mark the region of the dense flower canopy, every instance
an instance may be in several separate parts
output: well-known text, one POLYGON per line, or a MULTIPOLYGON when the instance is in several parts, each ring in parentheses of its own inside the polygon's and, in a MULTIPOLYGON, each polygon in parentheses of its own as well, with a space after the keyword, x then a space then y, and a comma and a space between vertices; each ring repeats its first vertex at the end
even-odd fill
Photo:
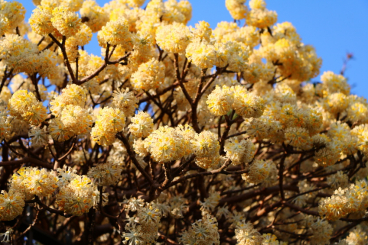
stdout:
POLYGON ((151 0, 144 6, 145 0, 113 0, 101 7, 93 0, 33 0, 35 7, 27 24, 24 19, 25 9, 20 2, 0 0, 0 138, 1 142, 0 183, 0 229, 4 241, 21 241, 25 235, 45 244, 189 244, 193 245, 232 244, 365 244, 368 239, 367 213, 368 203, 367 167, 368 149, 368 104, 366 99, 352 94, 346 78, 331 71, 320 72, 322 61, 311 44, 304 44, 295 27, 289 22, 277 23, 277 12, 268 9, 265 0, 225 0, 224 4, 235 21, 219 23, 213 30, 205 20, 192 26, 187 26, 192 14, 191 3, 186 0, 151 0), (96 32, 102 55, 90 54, 83 49, 92 38, 96 32), (314 81, 321 72, 321 81, 314 81))

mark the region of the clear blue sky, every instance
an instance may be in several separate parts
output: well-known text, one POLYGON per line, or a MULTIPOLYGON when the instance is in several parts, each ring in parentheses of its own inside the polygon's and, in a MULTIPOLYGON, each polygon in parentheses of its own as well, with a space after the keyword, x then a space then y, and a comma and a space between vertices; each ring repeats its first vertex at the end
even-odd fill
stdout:
MULTIPOLYGON (((352 1, 338 0, 266 0, 267 8, 271 10, 275 10, 278 14, 278 22, 289 21, 295 26, 302 39, 303 43, 313 45, 316 49, 318 54, 323 60, 321 72, 330 70, 338 74, 343 64, 343 60, 347 52, 353 53, 354 59, 349 63, 345 74, 353 88, 352 93, 368 98, 368 0, 356 0, 352 1)), ((188 0, 192 3, 193 9, 193 18, 188 24, 194 26, 199 20, 204 20, 210 23, 211 27, 215 28, 218 22, 223 21, 233 21, 225 7, 224 0, 188 0)), ((95 35, 93 40, 86 48, 88 52, 100 55, 100 51, 95 35)), ((30 17, 32 11, 35 7, 30 0, 19 0, 27 8, 26 19, 30 17)), ((97 3, 101 6, 108 2, 107 0, 97 0, 97 3)), ((315 80, 319 80, 318 76, 315 80)))

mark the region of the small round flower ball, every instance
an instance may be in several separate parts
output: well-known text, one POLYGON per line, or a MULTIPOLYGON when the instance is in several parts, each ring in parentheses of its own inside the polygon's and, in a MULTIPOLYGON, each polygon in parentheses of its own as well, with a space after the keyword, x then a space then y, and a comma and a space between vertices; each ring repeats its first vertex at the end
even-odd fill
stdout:
POLYGON ((48 130, 50 134, 51 137, 55 140, 60 142, 65 141, 69 139, 73 136, 73 133, 69 130, 68 130, 60 119, 61 118, 55 118, 49 122, 48 130))
POLYGON ((332 93, 337 93, 339 92, 349 96, 350 93, 350 87, 348 83, 347 84, 347 79, 343 76, 339 74, 336 74, 331 71, 325 71, 321 76, 321 80, 323 83, 323 87, 327 90, 329 94, 332 93))
POLYGON ((266 4, 264 0, 250 0, 249 3, 250 8, 253 9, 257 9, 264 10, 266 8, 266 4))
POLYGON ((63 110, 61 114, 60 118, 66 129, 76 135, 86 134, 90 129, 93 123, 91 115, 89 114, 87 110, 79 106, 71 105, 67 105, 63 110))
POLYGON ((294 147, 296 147, 305 150, 311 149, 313 145, 313 142, 311 138, 307 129, 300 127, 290 127, 285 130, 285 142, 290 145, 294 147))
POLYGON ((139 138, 143 138, 147 137, 151 132, 152 134, 154 123, 153 125, 153 120, 149 114, 147 112, 139 111, 131 120, 132 123, 128 126, 129 128, 129 132, 131 132, 134 136, 139 138))
POLYGON ((29 130, 28 135, 31 139, 31 145, 34 147, 41 147, 47 144, 48 140, 48 135, 46 130, 46 126, 42 128, 36 127, 34 126, 29 130))
POLYGON ((4 64, 8 66, 8 69, 12 68, 14 73, 24 72, 28 74, 32 74, 36 72, 38 57, 38 50, 37 45, 28 40, 23 37, 19 36, 15 34, 8 34, 0 39, 0 58, 4 64))
POLYGON ((233 19, 238 20, 244 19, 246 16, 248 12, 248 9, 244 4, 246 0, 226 0, 225 3, 225 5, 227 9, 231 15, 233 19))
POLYGON ((66 37, 70 37, 76 34, 80 29, 82 24, 81 20, 77 14, 77 13, 71 11, 67 8, 65 7, 56 7, 52 12, 53 17, 51 19, 52 24, 60 33, 61 34, 66 37))
POLYGON ((183 24, 174 22, 173 24, 167 25, 162 25, 157 28, 156 35, 156 41, 159 46, 164 50, 168 52, 175 53, 184 53, 186 49, 190 42, 191 36, 191 34, 189 28, 183 24))
POLYGON ((51 107, 50 108, 51 112, 56 116, 59 116, 66 105, 74 105, 82 107, 84 107, 85 104, 87 99, 87 95, 88 93, 86 89, 81 86, 80 86, 74 84, 70 85, 67 85, 67 87, 61 91, 63 92, 53 100, 50 103, 51 107))
POLYGON ((93 205, 93 197, 95 189, 91 179, 84 175, 82 176, 75 176, 70 182, 70 183, 65 186, 61 187, 59 192, 56 196, 56 202, 61 210, 69 214, 73 215, 80 216, 88 212, 93 205))
POLYGON ((183 16, 184 14, 185 19, 184 23, 186 24, 187 23, 191 20, 192 16, 192 6, 190 2, 186 0, 182 0, 178 2, 177 7, 179 11, 183 16))
POLYGON ((339 93, 341 92, 337 93, 334 93, 327 96, 322 102, 324 104, 322 104, 324 109, 329 112, 336 115, 336 114, 341 112, 345 110, 349 105, 349 101, 347 96, 343 93, 339 93))
POLYGON ((145 63, 141 64, 136 72, 132 74, 130 82, 134 89, 138 91, 142 91, 143 90, 147 91, 151 89, 156 89, 160 87, 160 85, 164 83, 165 75, 165 65, 161 62, 154 58, 151 59, 151 60, 145 63))
POLYGON ((42 6, 38 6, 38 7, 34 9, 32 14, 29 20, 29 24, 31 25, 33 31, 38 34, 47 36, 50 32, 51 34, 55 28, 52 24, 51 20, 52 16, 52 9, 42 6))
POLYGON ((186 50, 186 56, 190 62, 191 62, 197 66, 202 69, 209 68, 213 67, 216 61, 216 54, 214 46, 209 43, 205 42, 201 42, 200 39, 196 39, 195 41, 191 42, 188 46, 186 50))
POLYGON ((238 114, 244 118, 252 118, 252 117, 256 118, 261 117, 263 113, 265 108, 265 100, 260 97, 253 94, 254 93, 249 93, 245 87, 238 85, 239 86, 235 86, 233 94, 234 99, 232 100, 234 101, 232 106, 233 108, 236 112, 238 114))
POLYGON ((243 163, 249 163, 253 159, 256 149, 255 145, 249 140, 244 140, 244 139, 240 141, 236 139, 229 140, 225 145, 224 149, 226 153, 226 157, 230 159, 231 160, 233 165, 237 165, 243 163))
POLYGON ((220 162, 220 158, 219 155, 215 155, 217 156, 203 157, 196 157, 195 160, 196 165, 203 169, 215 168, 219 163, 220 162))
POLYGON ((28 173, 23 181, 26 189, 30 194, 40 196, 38 197, 43 197, 47 196, 51 194, 56 190, 57 186, 58 179, 55 172, 52 172, 47 170, 43 168, 42 169, 32 168, 28 173))
POLYGON ((16 1, 7 2, 5 1, 1 1, 0 6, 2 17, 2 27, 0 27, 1 31, 1 35, 4 35, 3 31, 10 32, 17 27, 20 27, 22 23, 24 20, 26 11, 22 4, 16 1))
POLYGON ((122 49, 123 49, 127 51, 133 50, 132 49, 134 45, 134 39, 132 34, 129 30, 129 24, 127 20, 125 19, 121 19, 117 21, 111 21, 109 22, 104 26, 102 28, 98 33, 97 37, 100 46, 105 48, 107 47, 107 43, 113 46, 118 45, 120 45, 122 49))
POLYGON ((259 28, 266 28, 271 26, 276 23, 277 19, 277 13, 274 11, 270 11, 266 9, 252 9, 248 14, 246 18, 246 22, 249 26, 253 26, 259 28))
POLYGON ((123 166, 121 165, 110 163, 106 163, 102 164, 99 164, 95 167, 93 167, 88 171, 87 176, 92 179, 93 179, 95 183, 99 186, 106 186, 113 185, 117 184, 119 180, 121 177, 121 173, 123 169, 123 166))
POLYGON ((161 126, 160 128, 152 132, 144 141, 144 147, 148 150, 152 157, 154 161, 161 163, 169 162, 171 161, 180 159, 183 155, 185 147, 185 142, 184 137, 175 130, 175 128, 166 126, 161 126))
MULTIPOLYGON (((70 37, 67 39, 65 44, 67 49, 75 49, 76 46, 84 46, 88 44, 91 41, 92 37, 92 30, 84 23, 83 22, 80 28, 80 29, 74 36, 70 37)), ((70 62, 73 62, 73 59, 69 58, 70 62)))
POLYGON ((123 111, 123 112, 126 116, 130 116, 134 114, 135 110, 139 107, 138 106, 139 99, 135 96, 133 91, 129 91, 129 88, 126 88, 126 90, 116 90, 113 94, 113 105, 123 111))
POLYGON ((209 23, 205 21, 199 21, 199 22, 195 24, 195 29, 192 29, 193 35, 195 39, 199 39, 201 41, 205 41, 209 43, 211 39, 212 34, 212 30, 209 23))
POLYGON ((272 161, 268 161, 256 159, 252 164, 249 169, 249 172, 247 173, 242 174, 242 179, 252 184, 259 184, 265 181, 269 176, 274 169, 275 165, 272 161))
POLYGON ((3 221, 8 221, 12 220, 18 216, 18 215, 22 214, 25 203, 23 194, 20 192, 15 192, 11 190, 7 192, 3 190, 0 195, 0 220, 3 221))
POLYGON ((209 131, 202 131, 201 133, 195 136, 191 143, 194 149, 196 156, 201 157, 213 157, 220 154, 219 153, 220 146, 217 135, 209 131))
POLYGON ((25 90, 17 90, 13 95, 9 101, 10 114, 15 116, 28 122, 33 125, 37 125, 42 122, 47 118, 47 113, 46 109, 42 104, 42 103, 37 100, 34 94, 25 90))
POLYGON ((212 114, 216 116, 222 116, 227 114, 231 109, 233 102, 233 92, 228 86, 224 85, 223 84, 222 89, 220 86, 216 86, 216 87, 211 93, 208 97, 206 102, 209 109, 212 114))
POLYGON ((100 31, 103 26, 109 21, 109 16, 105 9, 99 6, 98 5, 95 0, 87 0, 85 1, 84 1, 81 10, 80 8, 80 12, 85 24, 89 26, 94 33, 100 31))
POLYGON ((100 145, 108 146, 114 143, 116 133, 122 131, 125 125, 125 116, 123 112, 117 108, 106 107, 100 110, 96 120, 95 125, 92 129, 91 134, 92 139, 100 145))
POLYGON ((79 11, 82 6, 83 2, 83 0, 64 0, 61 2, 61 6, 65 7, 70 10, 70 11, 75 12, 79 11))

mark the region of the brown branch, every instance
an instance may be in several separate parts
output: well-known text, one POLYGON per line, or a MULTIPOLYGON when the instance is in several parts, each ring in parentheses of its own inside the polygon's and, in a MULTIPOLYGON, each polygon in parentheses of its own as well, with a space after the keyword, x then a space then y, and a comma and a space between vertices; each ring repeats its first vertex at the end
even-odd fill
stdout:
POLYGON ((52 47, 55 42, 53 41, 51 41, 41 52, 46 50, 52 47))
POLYGON ((174 61, 175 67, 176 75, 178 82, 179 80, 179 85, 181 88, 187 100, 191 106, 193 105, 193 101, 185 87, 183 83, 182 79, 180 75, 179 64, 178 54, 176 52, 174 55, 175 59, 175 63, 174 61))
POLYGON ((160 232, 158 232, 158 236, 162 239, 169 244, 175 245, 179 245, 180 244, 170 239, 162 233, 160 232))
POLYGON ((69 74, 73 82, 74 83, 80 85, 77 80, 72 69, 66 52, 65 45, 66 38, 67 37, 63 36, 62 43, 61 43, 50 33, 49 35, 54 42, 58 45, 62 53, 64 58, 64 62, 67 67, 69 74))
POLYGON ((283 187, 283 181, 284 167, 284 163, 286 158, 286 154, 285 153, 280 161, 279 172, 279 180, 280 194, 281 200, 284 200, 285 198, 283 187))
POLYGON ((245 134, 248 132, 246 131, 241 131, 243 132, 236 133, 226 137, 226 139, 227 139, 241 135, 245 134))
POLYGON ((72 151, 75 145, 76 137, 75 137, 73 141, 72 145, 68 151, 62 156, 57 159, 59 161, 61 161, 65 159, 72 151))
POLYGON ((45 209, 50 212, 53 213, 61 215, 65 217, 71 217, 71 215, 69 215, 60 210, 54 209, 49 207, 40 201, 38 197, 36 196, 34 200, 41 208, 45 209))
POLYGON ((117 134, 117 138, 121 140, 123 143, 125 147, 130 158, 135 166, 142 174, 150 184, 154 184, 154 182, 149 175, 141 166, 135 156, 135 153, 131 150, 129 142, 127 138, 121 133, 122 134, 117 134))
POLYGON ((5 166, 18 165, 29 162, 35 164, 35 165, 50 169, 52 169, 51 163, 50 165, 46 163, 39 160, 35 159, 31 157, 25 157, 25 158, 18 160, 8 161, 4 161, 0 162, 0 166, 5 166))
POLYGON ((212 175, 220 173, 228 174, 223 172, 223 170, 227 168, 231 163, 231 162, 232 161, 228 160, 218 169, 214 170, 205 172, 201 172, 193 174, 191 174, 184 176, 177 180, 172 182, 172 183, 165 188, 162 189, 164 190, 179 183, 191 178, 194 178, 202 176, 212 175))
POLYGON ((319 216, 318 212, 310 210, 305 209, 297 206, 288 202, 284 201, 281 203, 286 206, 297 211, 307 214, 315 216, 319 216))
MULTIPOLYGON (((259 189, 239 195, 230 197, 227 197, 220 200, 219 205, 222 205, 226 203, 235 203, 250 199, 255 197, 259 195, 268 195, 277 192, 279 192, 280 188, 278 184, 277 186, 275 186, 259 189)), ((293 192, 298 192, 298 187, 295 185, 291 184, 289 185, 284 185, 283 188, 284 190, 295 191, 293 192)))
MULTIPOLYGON (((100 66, 97 70, 90 75, 76 82, 76 84, 80 85, 86 82, 87 82, 97 76, 110 64, 115 64, 120 63, 120 62, 125 60, 129 57, 131 53, 130 52, 128 53, 123 57, 122 57, 115 61, 109 61, 110 54, 109 53, 110 46, 111 45, 107 44, 105 55, 104 64, 100 66)), ((112 52, 114 51, 113 49, 112 52)))
POLYGON ((69 224, 70 223, 75 219, 78 217, 76 216, 73 216, 66 218, 63 222, 61 226, 54 232, 55 237, 57 237, 69 224))
POLYGON ((17 239, 18 240, 19 240, 25 235, 26 235, 27 232, 31 230, 31 228, 35 225, 38 220, 38 217, 40 210, 37 210, 36 215, 32 223, 33 224, 31 224, 26 228, 27 229, 23 231, 22 234, 21 233, 17 239))

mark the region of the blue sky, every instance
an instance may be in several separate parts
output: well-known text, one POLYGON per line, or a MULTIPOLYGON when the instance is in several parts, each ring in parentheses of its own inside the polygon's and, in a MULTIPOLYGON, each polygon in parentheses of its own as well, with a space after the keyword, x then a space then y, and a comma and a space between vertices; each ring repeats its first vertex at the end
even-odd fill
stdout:
MULTIPOLYGON (((321 72, 330 70, 339 74, 343 61, 348 51, 354 55, 354 59, 350 61, 345 74, 352 86, 352 93, 368 98, 368 74, 364 73, 368 71, 368 0, 356 0, 352 1, 338 0, 266 0, 268 10, 275 10, 278 14, 278 22, 289 21, 295 26, 302 39, 303 43, 313 45, 316 49, 317 53, 323 60, 321 72)), ((210 23, 211 27, 215 28, 218 22, 223 21, 233 21, 225 6, 225 0, 188 0, 192 3, 193 9, 193 18, 188 24, 194 26, 199 20, 204 20, 210 23)), ((100 49, 98 46, 96 36, 86 48, 88 52, 100 55, 100 49)), ((20 0, 27 10, 26 17, 27 21, 35 7, 30 0, 20 0)), ((108 2, 107 0, 97 0, 97 3, 101 6, 108 2)), ((319 76, 317 78, 313 80, 319 80, 319 76)))

